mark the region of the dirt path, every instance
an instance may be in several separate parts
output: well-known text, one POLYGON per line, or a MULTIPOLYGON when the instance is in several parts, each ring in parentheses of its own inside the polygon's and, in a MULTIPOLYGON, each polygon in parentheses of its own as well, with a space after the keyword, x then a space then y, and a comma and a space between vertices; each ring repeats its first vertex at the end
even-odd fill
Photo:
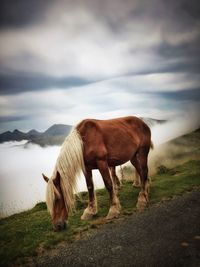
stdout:
POLYGON ((91 235, 80 240, 67 247, 63 247, 58 251, 56 255, 52 256, 47 255, 34 260, 34 266, 61 266, 78 267, 107 266, 111 267, 126 266, 153 266, 157 267, 162 266, 178 266, 192 266, 196 267, 200 266, 200 190, 196 190, 179 197, 175 197, 174 199, 150 208, 150 209, 143 213, 135 213, 125 221, 112 224, 104 225, 102 228, 91 235))

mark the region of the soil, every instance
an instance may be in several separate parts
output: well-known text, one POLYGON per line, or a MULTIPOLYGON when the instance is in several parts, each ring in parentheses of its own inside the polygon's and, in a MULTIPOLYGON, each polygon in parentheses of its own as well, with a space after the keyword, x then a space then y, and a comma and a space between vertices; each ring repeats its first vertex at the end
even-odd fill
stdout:
POLYGON ((200 188, 181 196, 175 197, 171 200, 153 206, 142 213, 135 213, 124 220, 113 223, 103 225, 101 228, 96 230, 70 245, 61 244, 53 253, 50 252, 33 259, 31 266, 47 266, 86 267, 105 267, 140 266, 155 267, 192 266, 196 267, 200 266, 200 188))

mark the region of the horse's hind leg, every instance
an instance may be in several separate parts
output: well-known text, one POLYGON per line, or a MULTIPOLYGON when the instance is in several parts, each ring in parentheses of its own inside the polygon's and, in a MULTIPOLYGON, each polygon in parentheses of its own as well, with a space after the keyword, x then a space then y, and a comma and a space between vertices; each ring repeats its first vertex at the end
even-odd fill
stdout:
POLYGON ((92 176, 92 171, 90 169, 86 169, 85 177, 89 195, 89 199, 88 206, 84 211, 82 216, 81 217, 82 220, 88 220, 92 219, 93 216, 97 214, 97 204, 95 195, 94 190, 94 186, 92 176))
POLYGON ((114 184, 114 188, 115 188, 117 194, 119 188, 120 188, 121 183, 117 175, 116 176, 116 172, 115 167, 110 167, 110 170, 112 178, 114 184))
POLYGON ((139 194, 137 204, 137 208, 140 210, 144 209, 148 202, 148 189, 149 185, 148 178, 148 169, 147 162, 148 154, 149 150, 144 148, 140 149, 131 161, 131 162, 135 167, 140 177, 141 183, 141 190, 139 194))
POLYGON ((121 206, 114 187, 113 184, 108 166, 107 161, 103 160, 98 160, 97 162, 98 168, 101 174, 104 181, 105 186, 109 193, 110 197, 110 208, 108 214, 106 218, 109 219, 116 218, 119 216, 120 212, 121 206))

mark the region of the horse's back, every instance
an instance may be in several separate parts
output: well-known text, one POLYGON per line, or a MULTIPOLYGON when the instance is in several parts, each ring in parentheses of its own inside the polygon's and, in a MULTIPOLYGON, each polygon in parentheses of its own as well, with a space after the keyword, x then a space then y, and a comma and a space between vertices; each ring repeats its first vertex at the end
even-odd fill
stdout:
MULTIPOLYGON (((80 122, 77 126, 78 131, 80 132, 82 136, 90 135, 91 137, 95 135, 96 133, 96 138, 98 135, 98 138, 102 140, 113 139, 113 136, 116 135, 116 137, 123 136, 123 138, 127 138, 130 137, 133 139, 144 139, 144 136, 149 137, 151 136, 151 133, 149 127, 140 119, 134 116, 127 116, 129 117, 124 117, 112 119, 104 120, 90 119, 86 119, 80 122)), ((144 140, 140 140, 140 142, 142 141, 144 140)))
POLYGON ((148 139, 150 143, 150 131, 147 125, 143 121, 136 117, 130 116, 131 117, 118 118, 109 120, 105 120, 87 119, 83 121, 77 125, 77 129, 80 133, 84 143, 84 147, 85 159, 89 161, 95 161, 96 158, 100 159, 104 159, 106 158, 110 166, 114 166, 122 164, 126 162, 131 159, 141 145, 145 145, 145 142, 148 146, 148 139))

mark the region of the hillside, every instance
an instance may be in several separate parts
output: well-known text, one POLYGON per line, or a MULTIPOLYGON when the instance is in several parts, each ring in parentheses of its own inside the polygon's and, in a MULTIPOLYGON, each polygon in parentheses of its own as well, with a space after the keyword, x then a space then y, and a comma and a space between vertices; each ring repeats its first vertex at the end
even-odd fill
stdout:
MULTIPOLYGON (((98 206, 98 214, 91 222, 81 221, 80 217, 84 209, 87 205, 88 199, 87 193, 80 194, 77 203, 76 212, 69 217, 69 224, 66 230, 62 232, 54 232, 52 229, 51 218, 47 211, 45 203, 39 203, 32 209, 28 211, 13 215, 7 218, 0 220, 0 266, 20 266, 28 260, 27 257, 39 255, 46 250, 53 248, 60 242, 65 242, 63 246, 68 247, 72 242, 81 238, 89 231, 90 232, 101 227, 102 225, 107 223, 105 217, 109 208, 109 198, 106 189, 102 189, 96 191, 98 206)), ((150 207, 154 204, 161 202, 174 196, 179 195, 187 191, 195 188, 199 188, 200 184, 200 172, 199 167, 200 161, 190 161, 186 163, 169 170, 162 174, 157 174, 152 177, 152 180, 150 194, 150 207)), ((136 211, 136 204, 139 188, 133 188, 132 182, 124 181, 119 192, 119 196, 122 207, 119 223, 122 219, 126 218, 136 211)), ((118 220, 114 220, 113 223, 118 223, 118 220)), ((51 255, 50 251, 46 252, 51 255)))
POLYGON ((197 129, 197 130, 193 132, 179 137, 168 142, 162 144, 156 148, 152 151, 151 151, 149 159, 151 173, 155 173, 156 169, 159 165, 163 165, 169 168, 170 168, 188 161, 189 160, 199 160, 200 158, 200 129, 197 129))
MULTIPOLYGON (((50 216, 47 212, 45 203, 39 203, 31 210, 17 214, 11 216, 0 220, 0 266, 8 266, 12 264, 19 265, 25 262, 26 257, 33 256, 39 254, 43 251, 53 248, 60 242, 66 242, 63 244, 68 245, 73 241, 81 238, 88 231, 92 231, 101 227, 101 225, 106 223, 105 217, 108 211, 109 205, 109 199, 107 191, 103 189, 96 191, 99 209, 98 214, 91 222, 85 222, 80 220, 81 215, 88 202, 88 194, 84 191, 77 200, 77 208, 75 213, 70 215, 68 229, 59 233, 52 231, 52 228, 50 216)), ((191 133, 173 140, 162 145, 151 153, 155 153, 150 160, 150 165, 154 164, 155 170, 151 177, 150 203, 150 207, 154 204, 171 198, 176 195, 179 195, 189 190, 200 187, 200 171, 199 167, 200 161, 200 129, 191 133)), ((133 188, 132 183, 128 181, 123 181, 119 194, 122 209, 119 221, 131 215, 136 209, 136 204, 139 188, 133 188)), ((125 180, 130 173, 130 167, 123 170, 125 180)), ((116 219, 115 223, 119 222, 116 219)))

